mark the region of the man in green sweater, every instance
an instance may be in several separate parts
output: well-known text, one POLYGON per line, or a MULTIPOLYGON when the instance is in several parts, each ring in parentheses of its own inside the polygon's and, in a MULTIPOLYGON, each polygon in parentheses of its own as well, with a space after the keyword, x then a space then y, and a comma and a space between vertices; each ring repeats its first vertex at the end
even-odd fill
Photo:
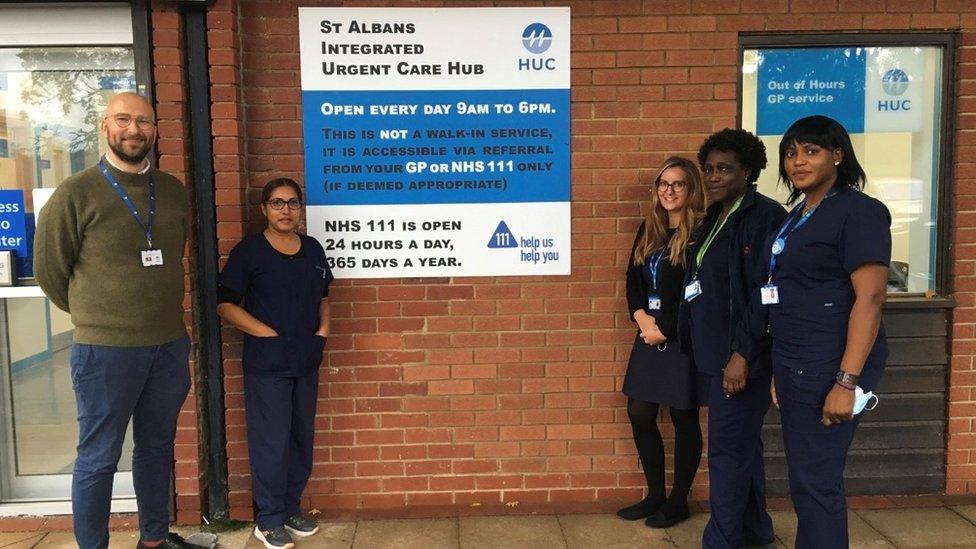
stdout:
POLYGON ((78 407, 79 441, 71 484, 75 540, 82 549, 107 547, 112 485, 128 422, 133 420, 133 481, 137 498, 141 538, 137 547, 191 547, 179 537, 168 533, 170 484, 177 416, 190 386, 188 359, 190 344, 183 322, 184 271, 182 262, 189 216, 187 194, 178 179, 152 167, 146 156, 158 137, 153 109, 145 99, 133 93, 122 93, 111 98, 100 127, 110 149, 97 165, 69 177, 57 189, 39 214, 34 249, 34 273, 40 286, 55 305, 70 313, 75 329, 70 361, 72 381, 78 407))

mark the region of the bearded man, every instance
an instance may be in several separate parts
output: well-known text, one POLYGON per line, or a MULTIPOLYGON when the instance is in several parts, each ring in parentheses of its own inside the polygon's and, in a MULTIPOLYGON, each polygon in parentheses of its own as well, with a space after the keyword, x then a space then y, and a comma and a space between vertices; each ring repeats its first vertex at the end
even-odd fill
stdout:
POLYGON ((76 541, 82 549, 109 547, 108 525, 113 483, 128 422, 132 419, 134 444, 132 472, 138 507, 141 538, 136 547, 194 547, 168 531, 173 449, 177 417, 190 387, 188 357, 190 348, 183 317, 184 278, 183 255, 189 217, 186 189, 175 177, 152 167, 147 157, 158 136, 154 112, 147 99, 133 93, 121 93, 110 98, 100 129, 110 148, 97 164, 62 181, 39 215, 34 248, 34 269, 36 280, 54 305, 70 313, 75 328, 69 368, 78 408, 79 440, 72 481, 73 524, 76 541))

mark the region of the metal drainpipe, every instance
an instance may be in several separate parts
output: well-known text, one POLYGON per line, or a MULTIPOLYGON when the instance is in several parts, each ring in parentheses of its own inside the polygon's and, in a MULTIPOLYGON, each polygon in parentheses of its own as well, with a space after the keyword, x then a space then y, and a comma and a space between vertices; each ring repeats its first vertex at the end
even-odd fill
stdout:
POLYGON ((203 444, 206 450, 207 502, 207 514, 211 520, 225 520, 229 518, 224 395, 220 324, 217 314, 217 251, 214 171, 211 126, 206 18, 206 5, 184 5, 181 10, 184 19, 188 88, 190 136, 191 140, 191 169, 196 215, 196 252, 197 272, 196 277, 198 324, 199 366, 204 375, 200 378, 207 396, 200 410, 203 444))

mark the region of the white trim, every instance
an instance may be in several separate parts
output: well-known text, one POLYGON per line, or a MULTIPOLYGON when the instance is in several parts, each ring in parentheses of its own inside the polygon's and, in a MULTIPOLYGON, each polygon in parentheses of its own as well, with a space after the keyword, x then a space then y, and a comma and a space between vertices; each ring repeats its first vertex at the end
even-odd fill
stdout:
MULTIPOLYGON (((4 503, 0 505, 0 517, 29 516, 72 515, 71 501, 37 501, 32 502, 4 503)), ((111 507, 111 513, 132 513, 137 511, 136 500, 132 497, 122 499, 113 499, 111 507)))
POLYGON ((51 46, 64 45, 73 46, 103 44, 133 44, 131 8, 129 3, 83 2, 68 3, 16 4, 0 6, 0 44, 5 47, 18 46, 51 46))
POLYGON ((22 286, 0 287, 0 299, 13 298, 45 297, 45 295, 39 286, 33 285, 31 286, 22 286))

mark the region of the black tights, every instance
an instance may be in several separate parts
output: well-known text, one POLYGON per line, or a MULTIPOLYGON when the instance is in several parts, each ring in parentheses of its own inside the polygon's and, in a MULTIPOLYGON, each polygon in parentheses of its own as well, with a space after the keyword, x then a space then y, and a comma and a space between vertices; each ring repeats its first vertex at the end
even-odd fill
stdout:
MULTIPOLYGON (((657 503, 662 503, 666 500, 665 487, 665 470, 664 447, 660 431, 657 425, 658 404, 645 402, 629 398, 627 410, 632 427, 635 443, 647 483, 648 493, 647 499, 657 503)), ((699 409, 682 410, 669 408, 675 434, 674 461, 674 480, 669 501, 672 505, 685 505, 702 455, 702 435, 699 420, 699 409)))

